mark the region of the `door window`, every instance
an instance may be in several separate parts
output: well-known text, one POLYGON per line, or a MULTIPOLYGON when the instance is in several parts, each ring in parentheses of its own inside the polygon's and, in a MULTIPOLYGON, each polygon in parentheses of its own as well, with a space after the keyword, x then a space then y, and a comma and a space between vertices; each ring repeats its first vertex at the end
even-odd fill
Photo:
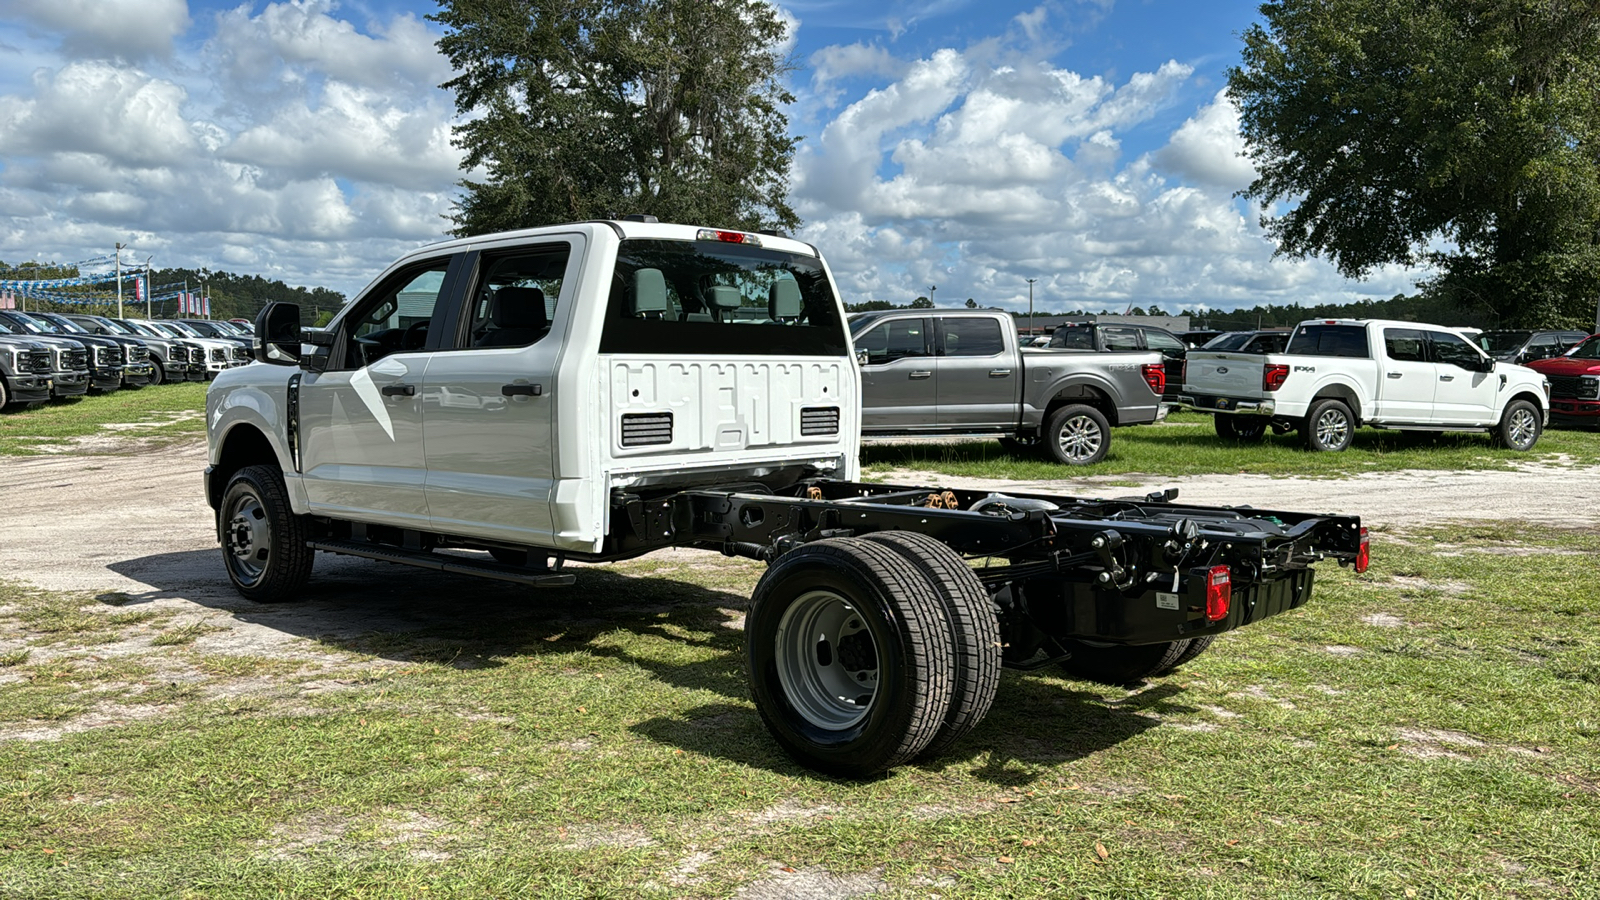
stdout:
POLYGON ((1105 351, 1135 351, 1143 349, 1140 343, 1139 334, 1136 329, 1121 327, 1101 327, 1100 332, 1105 351))
POLYGON ((874 327, 855 340, 856 350, 865 350, 868 355, 868 362, 873 365, 889 363, 902 358, 927 356, 925 319, 917 318, 891 320, 874 327))
POLYGON ((1005 348, 1000 322, 991 318, 963 318, 952 317, 941 319, 944 344, 944 356, 992 356, 1004 352, 1005 348))
POLYGON ((1383 330, 1386 353, 1391 360, 1402 361, 1427 362, 1426 339, 1423 331, 1412 329, 1399 329, 1387 328, 1383 330))
POLYGON ((427 344, 428 330, 443 293, 449 261, 448 256, 399 272, 359 301, 359 305, 345 321, 344 331, 346 339, 341 365, 332 368, 354 369, 369 365, 394 352, 421 350, 427 344))
POLYGON ((449 346, 462 349, 528 346, 545 337, 549 332, 561 299, 563 282, 570 254, 570 245, 563 243, 525 248, 503 253, 486 253, 479 265, 480 277, 472 292, 463 334, 457 335, 449 346))
POLYGON ((1173 356, 1183 356, 1186 352, 1186 345, 1175 337, 1163 332, 1152 330, 1145 330, 1145 336, 1148 348, 1161 351, 1164 355, 1173 356))
POLYGON ((1560 350, 1559 338, 1555 335, 1538 336, 1531 342, 1523 357, 1527 361, 1547 359, 1558 354, 1560 350))
POLYGON ((1083 350, 1093 350, 1093 338, 1090 328, 1078 326, 1062 326, 1054 332, 1048 346, 1052 348, 1083 350))
POLYGON ((1469 343, 1456 335, 1444 332, 1430 332, 1435 361, 1453 365, 1472 371, 1477 371, 1483 356, 1469 343))

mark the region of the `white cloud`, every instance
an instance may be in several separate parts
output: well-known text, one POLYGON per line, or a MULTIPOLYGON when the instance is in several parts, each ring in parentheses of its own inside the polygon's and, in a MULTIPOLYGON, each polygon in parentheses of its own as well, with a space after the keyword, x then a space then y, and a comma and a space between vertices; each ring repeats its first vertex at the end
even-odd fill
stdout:
POLYGON ((138 70, 100 62, 73 63, 58 71, 36 73, 33 98, 0 97, 0 154, 10 158, 59 153, 92 153, 126 165, 145 166, 175 163, 189 155, 195 141, 180 111, 186 97, 183 89, 172 82, 154 78, 138 70))
MULTIPOLYGON (((1192 74, 1192 67, 1174 60, 1117 84, 1031 59, 989 62, 992 47, 938 51, 925 58, 896 64, 872 48, 853 46, 815 54, 828 83, 834 72, 899 72, 892 81, 844 107, 798 155, 795 182, 796 207, 807 222, 802 234, 825 249, 848 303, 872 299, 903 303, 938 283, 941 304, 972 297, 984 305, 1026 308, 1028 277, 1037 277, 1036 309, 1058 309, 1159 305, 1169 309, 1348 298, 1354 287, 1323 262, 1276 260, 1252 210, 1231 194, 1250 179, 1233 109, 1220 94, 1180 126, 1158 152, 1126 160, 1123 139, 1172 105, 1192 74)), ((1409 288, 1412 272, 1383 271, 1360 291, 1382 297, 1409 288)))
POLYGON ((1224 91, 1219 91, 1211 103, 1201 109, 1174 132, 1166 146, 1155 154, 1154 159, 1157 165, 1190 181, 1232 191, 1246 187, 1255 178, 1255 170, 1244 153, 1245 145, 1239 130, 1240 122, 1238 112, 1224 91))
POLYGON ((398 16, 369 35, 359 33, 349 21, 333 17, 333 0, 296 0, 286 3, 270 3, 256 16, 248 4, 218 15, 217 32, 211 48, 233 85, 259 89, 268 83, 297 82, 310 73, 352 85, 391 90, 401 83, 414 87, 431 88, 452 76, 450 66, 433 45, 437 38, 422 21, 410 15, 398 16))
POLYGON ((21 19, 35 28, 60 36, 64 49, 77 58, 110 59, 140 59, 151 56, 167 58, 171 53, 174 39, 183 33, 190 25, 186 0, 8 0, 9 11, 3 17, 21 19))

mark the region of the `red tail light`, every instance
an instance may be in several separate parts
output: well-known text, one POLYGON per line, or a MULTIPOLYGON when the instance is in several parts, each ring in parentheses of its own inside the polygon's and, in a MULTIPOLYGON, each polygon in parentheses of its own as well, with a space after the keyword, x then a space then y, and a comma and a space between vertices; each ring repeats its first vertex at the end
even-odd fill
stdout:
POLYGON ((1370 544, 1370 536, 1367 528, 1361 527, 1360 532, 1359 544, 1354 567, 1356 573, 1364 573, 1369 568, 1370 558, 1369 548, 1370 544))
POLYGON ((1231 569, 1227 566, 1218 565, 1211 568, 1208 573, 1206 585, 1206 617, 1208 621, 1220 621, 1228 615, 1231 598, 1231 569))
POLYGON ((1154 393, 1159 395, 1165 391, 1166 378, 1163 364, 1143 364, 1142 369, 1144 379, 1154 393))
POLYGON ((1283 364, 1266 364, 1263 369, 1262 387, 1264 391, 1276 391, 1285 383, 1290 373, 1290 366, 1283 364))

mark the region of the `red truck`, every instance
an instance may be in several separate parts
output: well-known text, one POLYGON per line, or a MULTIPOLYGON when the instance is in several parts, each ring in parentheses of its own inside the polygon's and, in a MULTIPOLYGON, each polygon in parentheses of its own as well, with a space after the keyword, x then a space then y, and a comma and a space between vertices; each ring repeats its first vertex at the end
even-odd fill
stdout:
POLYGON ((1526 363, 1528 367, 1547 376, 1551 386, 1550 410, 1553 421, 1600 423, 1600 333, 1589 337, 1560 356, 1526 363))

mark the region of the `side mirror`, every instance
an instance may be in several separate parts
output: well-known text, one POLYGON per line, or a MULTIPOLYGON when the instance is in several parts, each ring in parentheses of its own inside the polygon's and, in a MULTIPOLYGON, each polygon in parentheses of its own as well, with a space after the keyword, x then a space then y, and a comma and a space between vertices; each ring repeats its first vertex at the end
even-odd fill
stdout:
POLYGON ((1492 357, 1486 355, 1480 357, 1479 371, 1486 373, 1491 373, 1495 370, 1496 360, 1492 357))
POLYGON ((273 302, 265 306, 257 318, 253 343, 255 360, 266 363, 280 365, 296 365, 300 364, 302 339, 298 304, 273 302))
POLYGON ((858 365, 862 367, 866 366, 870 363, 869 351, 865 350, 857 350, 855 354, 855 358, 858 365))

